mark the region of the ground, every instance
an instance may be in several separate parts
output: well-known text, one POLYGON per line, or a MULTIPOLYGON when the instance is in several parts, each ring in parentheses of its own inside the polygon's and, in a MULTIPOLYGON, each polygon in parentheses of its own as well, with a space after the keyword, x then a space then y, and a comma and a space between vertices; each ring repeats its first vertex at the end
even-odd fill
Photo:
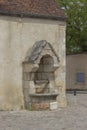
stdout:
POLYGON ((77 96, 75 96, 72 94, 67 94, 68 103, 68 107, 52 111, 23 111, 17 112, 13 111, 7 112, 9 111, 0 111, 0 130, 87 130, 87 94, 84 94, 80 93, 82 94, 77 94, 77 96))

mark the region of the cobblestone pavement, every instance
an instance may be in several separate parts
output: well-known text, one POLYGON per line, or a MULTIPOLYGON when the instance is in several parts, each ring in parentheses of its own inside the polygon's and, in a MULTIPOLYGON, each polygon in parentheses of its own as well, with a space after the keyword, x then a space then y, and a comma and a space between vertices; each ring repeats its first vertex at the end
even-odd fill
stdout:
POLYGON ((23 111, 17 112, 13 111, 7 112, 9 111, 0 111, 0 130, 87 130, 87 94, 77 94, 77 96, 73 96, 72 94, 67 94, 68 104, 69 104, 67 108, 64 108, 52 111, 30 111, 23 111))

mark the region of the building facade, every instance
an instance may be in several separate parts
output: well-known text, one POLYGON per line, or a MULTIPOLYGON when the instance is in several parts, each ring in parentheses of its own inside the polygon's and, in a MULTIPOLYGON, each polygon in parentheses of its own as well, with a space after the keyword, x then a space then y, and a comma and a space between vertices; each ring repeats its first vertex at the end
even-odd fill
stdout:
MULTIPOLYGON (((32 73, 38 72, 37 76, 36 77, 38 77, 40 71, 38 68, 41 62, 41 60, 45 55, 49 60, 49 62, 45 60, 44 63, 52 64, 52 58, 54 62, 52 68, 54 67, 54 71, 50 68, 49 72, 53 72, 55 78, 56 79, 52 80, 41 78, 45 81, 45 87, 46 85, 47 80, 50 82, 48 86, 51 86, 48 88, 52 88, 52 86, 51 81, 54 81, 55 85, 52 85, 57 88, 55 88, 53 94, 56 95, 57 92, 59 94, 55 97, 58 105, 58 107, 65 107, 66 105, 66 97, 65 93, 66 85, 65 79, 66 67, 65 56, 66 58, 65 51, 66 53, 65 46, 65 41, 66 21, 65 23, 66 16, 54 0, 43 0, 41 1, 37 0, 33 3, 32 0, 11 0, 13 1, 5 0, 1 0, 0 3, 0 110, 14 110, 27 109, 31 107, 33 101, 29 101, 31 100, 30 95, 34 97, 39 96, 41 96, 41 92, 35 95, 36 88, 35 87, 35 79, 39 80, 41 80, 40 78, 35 78, 34 74, 33 80, 30 79, 32 79, 30 75, 32 73), (34 58, 34 60, 28 60, 31 59, 34 58), (35 46, 37 48, 34 50, 35 46), (36 53, 33 52, 35 51, 36 53), (36 54, 36 59, 35 57, 36 54)), ((46 103, 43 103, 42 107, 43 109, 46 105, 46 104, 50 102, 51 101, 47 101, 46 103)), ((50 94, 42 94, 42 95, 41 99, 44 95, 50 97, 50 94)), ((36 100, 36 106, 41 106, 41 104, 39 104, 36 100)), ((54 97, 54 96, 52 96, 52 101, 54 97)), ((43 73, 48 73, 48 71, 46 72, 43 73)), ((43 84, 39 83, 43 86, 43 84)), ((40 91, 40 88, 39 90, 36 91, 40 91)))
POLYGON ((87 90, 87 59, 86 61, 87 57, 87 54, 85 53, 81 53, 83 54, 79 54, 67 55, 67 60, 66 64, 67 62, 66 69, 66 75, 67 73, 66 77, 67 79, 66 78, 66 83, 67 89, 75 90, 73 89, 82 90, 87 90))

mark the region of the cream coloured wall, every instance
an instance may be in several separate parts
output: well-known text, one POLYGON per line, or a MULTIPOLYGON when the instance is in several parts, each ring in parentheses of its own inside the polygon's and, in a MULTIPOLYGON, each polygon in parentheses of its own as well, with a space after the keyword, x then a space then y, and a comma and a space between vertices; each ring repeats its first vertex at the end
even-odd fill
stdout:
POLYGON ((22 64, 29 51, 31 51, 31 49, 33 45, 36 41, 45 40, 46 40, 52 44, 55 50, 59 57, 60 61, 60 68, 57 70, 56 75, 56 84, 58 88, 59 94, 58 98, 57 98, 59 107, 62 107, 66 105, 65 90, 65 63, 65 32, 66 26, 65 22, 56 21, 52 20, 48 20, 25 18, 18 18, 12 17, 0 16, 0 110, 16 110, 23 109, 24 107, 23 87, 23 77, 22 64))

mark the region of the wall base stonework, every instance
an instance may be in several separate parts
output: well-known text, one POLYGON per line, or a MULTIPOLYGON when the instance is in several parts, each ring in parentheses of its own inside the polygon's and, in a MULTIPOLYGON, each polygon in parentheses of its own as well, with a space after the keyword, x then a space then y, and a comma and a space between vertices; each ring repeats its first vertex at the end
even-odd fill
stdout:
POLYGON ((31 106, 31 110, 49 110, 50 108, 50 103, 49 102, 47 103, 33 103, 31 106))
POLYGON ((67 101, 66 96, 64 97, 57 97, 57 99, 58 107, 64 108, 62 107, 67 107, 67 101))

